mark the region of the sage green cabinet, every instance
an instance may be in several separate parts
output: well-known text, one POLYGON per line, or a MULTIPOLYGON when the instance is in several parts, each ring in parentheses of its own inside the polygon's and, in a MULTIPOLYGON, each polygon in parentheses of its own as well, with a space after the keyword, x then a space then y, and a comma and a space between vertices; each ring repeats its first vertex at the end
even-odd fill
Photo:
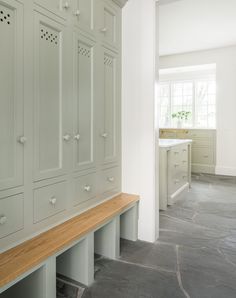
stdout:
POLYGON ((74 35, 74 76, 73 80, 74 100, 74 127, 73 131, 74 153, 74 166, 76 170, 90 168, 95 166, 95 145, 94 132, 95 128, 94 113, 95 98, 96 94, 94 89, 95 75, 94 71, 95 69, 95 63, 97 56, 97 48, 91 40, 83 37, 75 32, 74 35))
POLYGON ((63 71, 64 67, 64 35, 64 26, 41 13, 35 12, 35 29, 34 66, 35 82, 34 118, 34 178, 36 181, 64 174, 65 170, 64 154, 64 148, 70 142, 71 136, 66 130, 64 126, 65 113, 64 112, 64 75, 63 71))
POLYGON ((16 1, 0 1, 0 37, 1 41, 0 52, 0 191, 6 189, 19 186, 23 184, 23 156, 26 139, 24 135, 23 120, 23 5, 16 1))
POLYGON ((102 163, 105 164, 113 162, 117 162, 118 158, 119 150, 120 117, 119 94, 118 92, 119 88, 119 78, 118 57, 115 53, 105 48, 104 47, 102 51, 103 55, 103 69, 102 96, 100 104, 101 111, 100 120, 101 120, 100 135, 102 146, 102 163))

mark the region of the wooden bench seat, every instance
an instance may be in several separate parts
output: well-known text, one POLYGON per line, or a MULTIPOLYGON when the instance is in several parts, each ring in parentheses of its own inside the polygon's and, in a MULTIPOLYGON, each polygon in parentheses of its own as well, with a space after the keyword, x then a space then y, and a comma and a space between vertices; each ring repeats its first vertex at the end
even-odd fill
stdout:
POLYGON ((59 252, 84 236, 90 232, 95 230, 117 215, 121 214, 125 210, 139 201, 139 197, 135 195, 122 194, 95 207, 53 228, 48 231, 43 233, 38 236, 19 245, 1 254, 0 255, 0 288, 6 285, 43 262, 45 260, 59 252))

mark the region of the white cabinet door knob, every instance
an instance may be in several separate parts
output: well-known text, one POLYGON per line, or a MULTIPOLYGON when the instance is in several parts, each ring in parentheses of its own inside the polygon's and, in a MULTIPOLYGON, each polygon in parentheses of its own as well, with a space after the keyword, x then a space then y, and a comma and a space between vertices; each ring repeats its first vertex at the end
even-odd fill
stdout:
POLYGON ((78 134, 74 136, 74 139, 78 141, 79 141, 80 137, 80 135, 78 134))
POLYGON ((177 178, 175 181, 175 184, 178 184, 179 182, 179 180, 177 178))
POLYGON ((57 200, 55 197, 53 197, 50 199, 50 203, 54 206, 56 204, 57 200))
POLYGON ((105 27, 101 29, 102 34, 103 33, 105 33, 109 30, 105 27))
POLYGON ((114 180, 114 177, 109 177, 107 180, 110 182, 114 182, 115 178, 114 180))
POLYGON ((80 14, 80 10, 76 10, 74 14, 76 15, 74 16, 78 16, 76 17, 80 16, 81 12, 80 14))
POLYGON ((65 2, 63 7, 65 8, 63 9, 69 9, 69 2, 65 1, 67 2, 65 2))
POLYGON ((69 141, 71 137, 69 134, 67 134, 63 136, 63 140, 65 141, 69 141))
POLYGON ((179 164, 176 164, 173 166, 178 167, 179 167, 179 164))
POLYGON ((91 186, 86 185, 84 188, 85 191, 88 192, 91 190, 91 186))
POLYGON ((104 133, 100 135, 104 138, 107 138, 108 136, 108 134, 106 133, 104 133))
POLYGON ((0 219, 0 225, 4 225, 6 223, 7 219, 7 217, 5 216, 1 216, 0 219))
POLYGON ((20 138, 19 136, 18 142, 21 144, 25 144, 27 140, 27 138, 23 136, 21 136, 20 138))

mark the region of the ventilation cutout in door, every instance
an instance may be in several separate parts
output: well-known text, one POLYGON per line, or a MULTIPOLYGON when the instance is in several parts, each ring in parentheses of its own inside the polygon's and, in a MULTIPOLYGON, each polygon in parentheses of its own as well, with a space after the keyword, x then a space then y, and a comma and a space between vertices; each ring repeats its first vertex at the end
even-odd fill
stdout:
POLYGON ((91 53, 90 49, 89 49, 84 46, 80 44, 79 43, 78 50, 79 54, 88 58, 90 58, 91 54, 91 53))
POLYGON ((11 23, 11 13, 8 12, 10 11, 7 11, 4 7, 0 6, 0 24, 3 23, 8 24, 6 25, 10 25, 11 23))
POLYGON ((105 56, 104 59, 104 65, 112 67, 113 65, 113 59, 110 57, 105 56))
POLYGON ((58 33, 55 33, 55 31, 52 31, 48 28, 41 28, 40 31, 40 35, 41 39, 42 39, 49 42, 50 43, 57 45, 58 43, 58 33))

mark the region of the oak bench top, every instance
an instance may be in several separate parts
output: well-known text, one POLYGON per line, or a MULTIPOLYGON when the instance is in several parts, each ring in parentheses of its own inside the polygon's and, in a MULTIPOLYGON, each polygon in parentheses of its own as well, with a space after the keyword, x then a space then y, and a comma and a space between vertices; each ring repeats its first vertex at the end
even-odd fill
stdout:
POLYGON ((139 196, 122 193, 114 198, 102 203, 95 207, 86 211, 79 215, 31 239, 26 241, 19 245, 0 254, 0 287, 4 286, 41 263, 51 256, 55 254, 81 238, 101 225, 106 223, 106 222, 124 211, 135 203, 139 201, 139 196))

